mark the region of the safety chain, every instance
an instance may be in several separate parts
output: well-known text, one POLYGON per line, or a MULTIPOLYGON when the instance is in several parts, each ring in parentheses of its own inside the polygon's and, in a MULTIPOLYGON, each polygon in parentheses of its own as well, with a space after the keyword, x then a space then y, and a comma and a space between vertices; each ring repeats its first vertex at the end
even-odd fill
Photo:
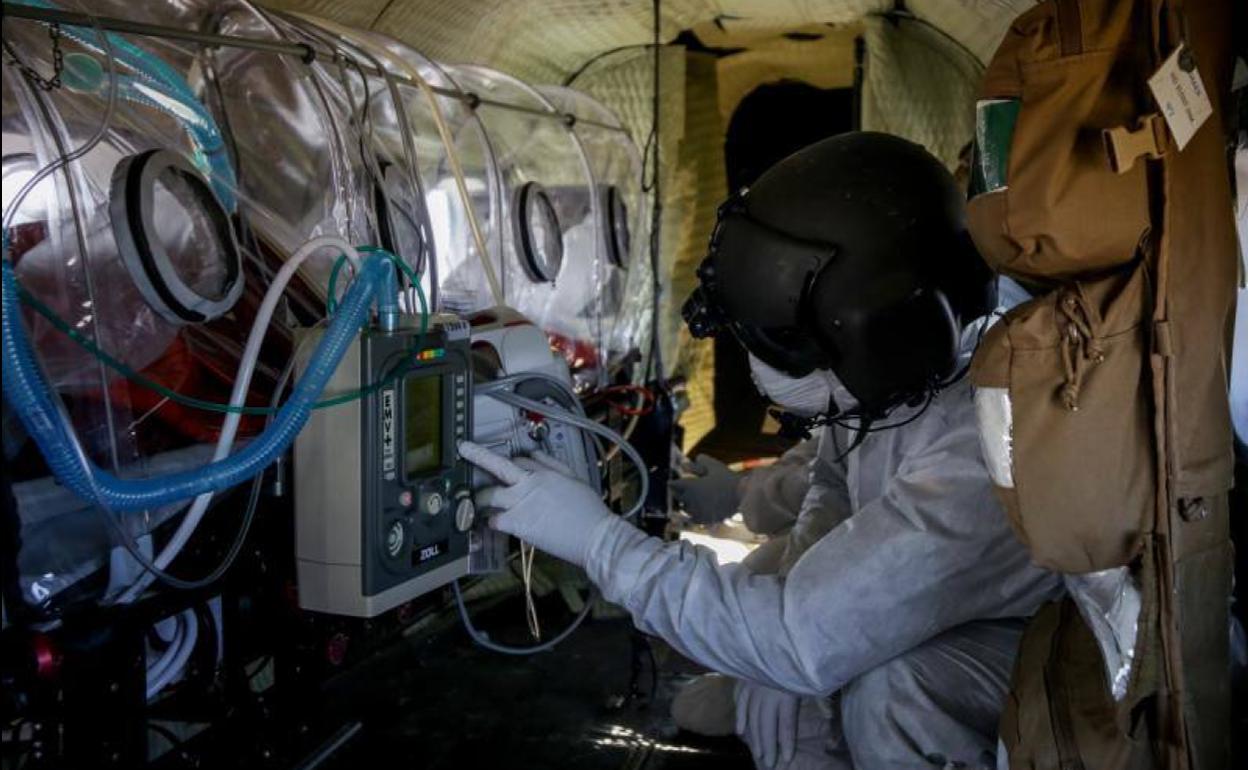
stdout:
POLYGON ((59 24, 53 23, 48 28, 48 32, 52 45, 53 75, 47 79, 32 66, 23 62, 11 54, 10 61, 35 88, 48 92, 58 89, 62 84, 62 75, 64 67, 64 55, 61 46, 61 32, 59 24))

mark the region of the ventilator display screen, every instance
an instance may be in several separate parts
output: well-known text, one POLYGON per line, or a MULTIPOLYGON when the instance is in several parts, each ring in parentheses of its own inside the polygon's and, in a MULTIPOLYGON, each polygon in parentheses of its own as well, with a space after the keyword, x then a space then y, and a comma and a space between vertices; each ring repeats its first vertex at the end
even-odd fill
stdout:
POLYGON ((404 474, 409 479, 424 474, 442 466, 442 378, 437 376, 407 378, 404 385, 404 474))

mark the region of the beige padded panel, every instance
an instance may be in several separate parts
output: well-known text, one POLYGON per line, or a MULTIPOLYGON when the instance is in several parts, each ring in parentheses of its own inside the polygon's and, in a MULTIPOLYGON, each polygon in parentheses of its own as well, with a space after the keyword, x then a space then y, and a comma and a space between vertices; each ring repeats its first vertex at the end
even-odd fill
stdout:
POLYGON ((956 167, 960 150, 973 136, 975 103, 982 66, 942 35, 926 25, 911 21, 898 24, 876 18, 866 20, 867 59, 862 101, 862 125, 864 129, 896 134, 923 145, 951 168, 956 167))
MULTIPOLYGON (((359 27, 376 29, 406 41, 430 57, 450 62, 469 61, 492 66, 536 82, 556 82, 592 56, 615 47, 648 43, 652 38, 651 4, 642 0, 263 0, 262 4, 276 9, 301 11, 359 27)), ((795 29, 810 24, 844 24, 889 10, 895 4, 889 0, 663 0, 661 38, 669 40, 682 30, 694 28, 708 45, 724 45, 714 34, 738 41, 772 37, 775 30, 795 29)), ((992 53, 1010 19, 1032 4, 1031 0, 911 0, 906 7, 941 29, 983 61, 992 53)))
POLYGON ((797 41, 774 35, 768 40, 755 41, 746 51, 721 58, 718 63, 718 86, 719 108, 726 127, 741 100, 760 85, 781 80, 800 80, 818 88, 827 89, 853 87, 854 40, 862 32, 860 24, 801 28, 800 32, 821 35, 819 40, 797 41))
POLYGON ((683 449, 688 450, 714 427, 713 382, 714 360, 712 340, 692 340, 680 317, 680 305, 697 284, 696 269, 705 256, 710 233, 714 226, 717 208, 727 194, 723 150, 726 127, 720 116, 716 82, 716 59, 706 54, 689 54, 686 62, 685 124, 677 159, 676 179, 672 190, 681 220, 672 233, 678 237, 668 289, 663 336, 674 335, 678 341, 677 370, 686 372, 689 385, 690 407, 681 420, 685 433, 683 449))
POLYGON ((931 23, 971 53, 982 63, 987 63, 999 44, 1012 20, 1035 4, 1037 0, 911 0, 905 5, 920 18, 931 23))

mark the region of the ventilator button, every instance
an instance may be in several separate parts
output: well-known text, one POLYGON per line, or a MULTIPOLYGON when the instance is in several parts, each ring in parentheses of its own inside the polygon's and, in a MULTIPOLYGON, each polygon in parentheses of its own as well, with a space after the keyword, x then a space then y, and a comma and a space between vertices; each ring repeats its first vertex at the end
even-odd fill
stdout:
POLYGON ((428 495, 425 499, 425 509, 428 514, 432 516, 438 515, 442 510, 444 506, 444 499, 441 494, 435 492, 428 495))

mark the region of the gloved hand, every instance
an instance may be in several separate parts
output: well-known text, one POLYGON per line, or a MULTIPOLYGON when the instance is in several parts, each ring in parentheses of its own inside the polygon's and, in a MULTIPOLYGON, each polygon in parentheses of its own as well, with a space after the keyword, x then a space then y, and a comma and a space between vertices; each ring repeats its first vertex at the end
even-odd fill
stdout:
POLYGON ((716 458, 703 454, 694 459, 692 466, 695 476, 669 481, 669 487, 677 504, 698 524, 712 524, 723 520, 737 513, 740 501, 739 488, 741 476, 716 458))
POLYGON ((751 749, 758 767, 771 768, 786 765, 794 760, 797 742, 800 696, 743 680, 738 680, 734 689, 734 698, 736 710, 736 732, 751 749))
POLYGON ((497 478, 503 484, 479 490, 475 496, 477 508, 502 510, 489 520, 490 527, 515 536, 556 557, 582 567, 600 524, 612 517, 611 512, 592 488, 575 477, 572 471, 560 461, 544 453, 536 452, 530 457, 507 459, 471 442, 459 443, 459 453, 463 458, 497 478))

